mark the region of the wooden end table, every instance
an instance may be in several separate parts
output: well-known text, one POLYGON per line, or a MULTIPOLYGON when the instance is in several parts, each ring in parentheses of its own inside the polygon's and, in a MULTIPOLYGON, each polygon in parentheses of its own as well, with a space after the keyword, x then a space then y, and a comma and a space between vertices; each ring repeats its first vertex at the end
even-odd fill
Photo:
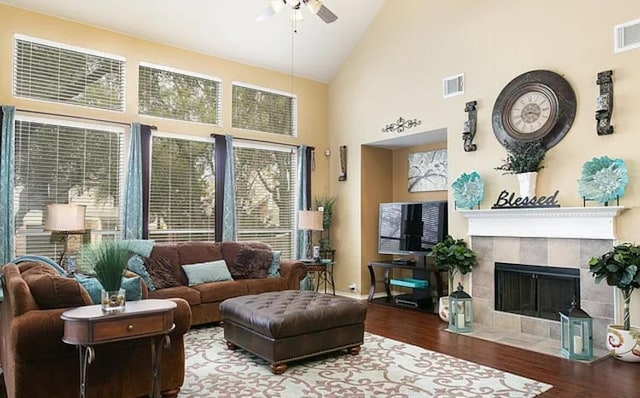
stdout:
POLYGON ((316 261, 308 261, 303 261, 307 267, 308 271, 313 275, 312 284, 315 284, 315 291, 318 292, 321 283, 325 284, 324 285, 324 293, 327 294, 327 284, 331 287, 333 296, 335 293, 335 283, 334 279, 333 268, 336 263, 335 261, 326 262, 316 261))
POLYGON ((77 346, 79 350, 80 374, 80 397, 85 398, 87 365, 95 360, 94 345, 140 338, 151 338, 151 353, 153 386, 152 397, 160 398, 159 366, 161 357, 161 348, 169 346, 170 342, 169 333, 174 329, 173 316, 173 311, 177 307, 176 303, 170 300, 147 299, 143 300, 126 302, 124 312, 113 314, 103 314, 100 304, 80 307, 63 312, 60 318, 64 320, 64 329, 63 342, 77 346))

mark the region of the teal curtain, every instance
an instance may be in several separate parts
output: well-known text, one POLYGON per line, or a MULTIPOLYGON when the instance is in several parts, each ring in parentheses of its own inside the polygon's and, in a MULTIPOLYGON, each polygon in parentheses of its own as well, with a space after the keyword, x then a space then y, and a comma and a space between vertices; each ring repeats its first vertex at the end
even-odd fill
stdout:
POLYGON ((237 241, 236 209, 235 196, 235 184, 234 161, 233 138, 231 135, 225 135, 226 149, 226 156, 224 168, 224 186, 223 219, 222 241, 237 241))
POLYGON ((14 255, 14 247, 15 227, 13 209, 14 173, 14 135, 15 107, 11 106, 3 105, 1 115, 2 122, 1 126, 0 153, 0 232, 0 264, 4 264, 10 261, 14 255))
MULTIPOLYGON (((297 196, 297 210, 308 210, 309 204, 308 190, 309 186, 308 175, 308 168, 309 164, 307 156, 308 156, 307 146, 302 145, 298 147, 297 172, 298 189, 297 196)), ((297 249, 296 258, 300 259, 309 257, 307 252, 309 244, 311 231, 304 231, 296 229, 297 249)), ((304 279, 300 281, 300 290, 313 290, 314 288, 309 274, 304 279)))
POLYGON ((143 229, 143 208, 142 175, 141 127, 140 123, 132 123, 131 125, 127 173, 126 177, 123 210, 123 239, 142 239, 143 229))

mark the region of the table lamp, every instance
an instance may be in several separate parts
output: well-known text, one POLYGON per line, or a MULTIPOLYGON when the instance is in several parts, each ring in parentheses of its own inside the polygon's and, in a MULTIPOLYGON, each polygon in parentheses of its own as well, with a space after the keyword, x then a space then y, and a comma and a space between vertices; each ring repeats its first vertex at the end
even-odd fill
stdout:
POLYGON ((313 246, 313 252, 312 256, 310 255, 312 243, 312 231, 323 231, 323 211, 304 210, 298 211, 298 229, 311 231, 311 237, 310 237, 307 249, 307 255, 317 261, 321 260, 320 259, 319 246, 313 246))
POLYGON ((73 204, 47 204, 46 221, 43 229, 62 234, 63 249, 58 262, 61 266, 65 255, 68 250, 68 241, 70 233, 79 232, 84 232, 85 228, 85 218, 86 206, 73 204))

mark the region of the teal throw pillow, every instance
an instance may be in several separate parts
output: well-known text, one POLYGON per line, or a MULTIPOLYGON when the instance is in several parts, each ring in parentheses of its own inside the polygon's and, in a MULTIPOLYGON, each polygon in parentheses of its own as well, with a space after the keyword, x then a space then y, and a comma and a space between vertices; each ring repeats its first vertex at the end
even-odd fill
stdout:
MULTIPOLYGON (((94 277, 77 274, 73 276, 85 289, 89 294, 94 304, 100 304, 101 302, 102 286, 98 280, 94 277)), ((125 289, 126 295, 126 301, 137 301, 142 299, 142 290, 140 277, 136 277, 130 278, 123 278, 121 287, 125 289)))
POLYGON ((135 273, 140 276, 145 283, 149 291, 157 290, 148 271, 145 265, 144 260, 140 255, 134 254, 128 261, 127 268, 131 271, 135 273))
POLYGON ((220 281, 233 280, 231 275, 224 260, 219 260, 210 262, 181 265, 186 274, 189 282, 189 286, 192 286, 203 283, 220 281))
POLYGON ((277 278, 281 277, 279 267, 280 265, 281 251, 273 251, 273 258, 268 271, 268 277, 271 278, 277 278))
POLYGON ((132 239, 127 240, 120 240, 119 244, 131 252, 139 255, 143 257, 149 257, 152 251, 154 246, 154 240, 132 239))

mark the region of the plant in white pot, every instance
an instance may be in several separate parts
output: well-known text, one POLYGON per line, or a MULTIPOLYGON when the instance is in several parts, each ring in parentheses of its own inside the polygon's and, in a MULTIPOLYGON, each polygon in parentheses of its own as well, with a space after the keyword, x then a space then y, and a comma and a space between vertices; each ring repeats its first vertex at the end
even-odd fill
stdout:
POLYGON ((630 314, 629 307, 633 290, 640 287, 640 246, 629 243, 624 243, 616 246, 610 251, 598 257, 591 258, 589 262, 589 269, 597 284, 604 280, 608 285, 617 287, 621 291, 624 303, 623 318, 623 325, 609 325, 606 342, 612 356, 628 362, 640 362, 640 328, 630 326, 630 314))
MULTIPOLYGON (((433 257, 435 267, 439 270, 448 271, 449 275, 448 283, 449 295, 455 290, 453 283, 454 277, 457 273, 466 274, 471 272, 472 268, 477 265, 476 254, 468 247, 463 239, 455 239, 448 234, 445 239, 435 245, 429 255, 433 257)), ((448 321, 449 296, 439 298, 439 316, 444 321, 448 321)))
POLYGON ((532 197, 536 195, 535 191, 537 178, 537 172, 543 168, 541 164, 546 153, 546 149, 540 140, 527 142, 515 142, 511 143, 507 142, 503 144, 507 150, 507 157, 503 160, 503 164, 494 169, 504 171, 504 174, 514 174, 518 177, 520 188, 520 197, 532 197))

